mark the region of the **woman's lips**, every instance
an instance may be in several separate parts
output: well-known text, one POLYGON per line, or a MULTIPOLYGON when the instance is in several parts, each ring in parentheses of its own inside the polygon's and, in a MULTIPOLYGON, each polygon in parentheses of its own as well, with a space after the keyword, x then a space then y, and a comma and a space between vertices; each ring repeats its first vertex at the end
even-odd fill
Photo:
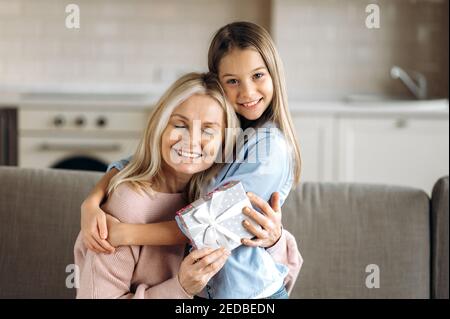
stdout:
POLYGON ((179 149, 180 150, 174 149, 173 149, 177 154, 177 155, 181 157, 185 157, 193 159, 201 157, 202 155, 201 153, 193 152, 191 152, 179 149))

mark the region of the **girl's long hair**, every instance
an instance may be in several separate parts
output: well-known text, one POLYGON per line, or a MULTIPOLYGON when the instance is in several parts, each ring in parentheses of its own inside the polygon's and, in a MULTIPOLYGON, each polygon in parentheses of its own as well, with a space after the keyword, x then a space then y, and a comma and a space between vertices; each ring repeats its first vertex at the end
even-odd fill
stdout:
MULTIPOLYGON (((145 191, 148 195, 153 195, 152 185, 157 185, 164 182, 161 172, 161 166, 163 161, 161 151, 161 138, 174 109, 190 97, 197 94, 209 96, 221 106, 224 112, 226 128, 233 128, 224 130, 222 153, 217 154, 227 159, 233 151, 236 130, 239 126, 239 122, 233 108, 226 100, 222 87, 214 74, 210 73, 189 73, 177 80, 163 95, 157 103, 152 112, 145 130, 135 153, 127 166, 111 179, 108 188, 107 195, 111 193, 122 183, 128 182, 136 190, 140 192, 145 191)), ((215 163, 207 170, 194 174, 187 186, 186 198, 190 203, 199 197, 203 186, 210 182, 222 167, 224 163, 215 163)))
POLYGON ((256 24, 248 22, 235 22, 226 25, 218 30, 214 36, 209 48, 208 57, 208 63, 209 71, 218 75, 219 73, 218 67, 221 59, 233 49, 253 49, 260 53, 273 80, 274 92, 272 101, 267 109, 259 119, 252 124, 257 126, 267 121, 272 121, 277 125, 284 135, 292 150, 294 179, 294 185, 300 181, 301 169, 301 163, 300 148, 296 137, 292 119, 288 109, 288 104, 283 66, 281 60, 273 42, 268 32, 263 28, 256 24))

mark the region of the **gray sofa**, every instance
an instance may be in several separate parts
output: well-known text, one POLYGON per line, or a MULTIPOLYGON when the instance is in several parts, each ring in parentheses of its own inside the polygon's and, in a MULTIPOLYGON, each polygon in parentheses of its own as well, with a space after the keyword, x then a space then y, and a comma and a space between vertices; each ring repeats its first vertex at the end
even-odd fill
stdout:
MULTIPOLYGON (((283 207, 283 223, 295 236, 305 262, 290 298, 448 298, 449 293, 448 282, 448 176, 436 182, 431 201, 423 190, 397 186, 355 184, 305 183, 292 192, 283 207), (367 284, 379 282, 379 288, 367 288, 367 284)), ((73 298, 75 290, 66 287, 66 278, 72 273, 66 267, 73 262, 73 245, 79 230, 79 208, 82 200, 100 177, 98 173, 57 170, 24 169, 0 166, 0 298, 73 298)))

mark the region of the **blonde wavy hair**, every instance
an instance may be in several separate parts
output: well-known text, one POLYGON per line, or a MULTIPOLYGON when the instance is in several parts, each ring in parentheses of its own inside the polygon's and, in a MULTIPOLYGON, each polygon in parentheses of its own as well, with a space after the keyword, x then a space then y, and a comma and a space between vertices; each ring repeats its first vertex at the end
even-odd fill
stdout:
MULTIPOLYGON (((111 194, 122 183, 128 183, 139 192, 143 191, 150 195, 154 193, 151 186, 164 182, 161 173, 162 158, 161 149, 161 139, 164 131, 175 108, 192 96, 197 94, 209 96, 219 104, 224 112, 226 128, 224 132, 222 148, 218 155, 222 158, 229 158, 233 152, 234 143, 239 121, 232 106, 227 102, 222 88, 216 76, 211 73, 189 73, 178 79, 163 95, 157 103, 152 112, 145 130, 136 151, 127 166, 112 178, 108 186, 107 195, 111 194)), ((207 170, 194 174, 187 186, 186 193, 187 200, 191 202, 200 196, 202 188, 210 182, 213 177, 217 174, 224 164, 216 162, 207 170)))
POLYGON ((283 65, 275 46, 268 32, 262 27, 256 24, 248 22, 235 22, 226 25, 218 30, 215 34, 209 48, 208 57, 208 63, 209 71, 217 75, 219 74, 219 65, 222 58, 235 48, 240 49, 252 49, 259 52, 264 61, 273 80, 274 92, 272 101, 268 108, 258 120, 254 121, 253 126, 258 126, 268 121, 274 122, 284 135, 292 150, 292 154, 294 178, 294 186, 300 181, 301 169, 301 163, 300 148, 295 133, 293 122, 288 109, 288 104, 283 65))

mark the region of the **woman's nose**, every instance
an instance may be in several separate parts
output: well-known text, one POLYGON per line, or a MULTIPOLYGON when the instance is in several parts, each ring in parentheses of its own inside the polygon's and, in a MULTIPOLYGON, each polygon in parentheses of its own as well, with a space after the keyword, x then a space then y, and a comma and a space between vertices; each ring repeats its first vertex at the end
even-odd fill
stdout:
POLYGON ((193 123, 189 132, 188 137, 187 135, 188 140, 184 141, 189 145, 191 151, 194 151, 201 147, 201 142, 202 134, 201 127, 201 123, 193 123))

